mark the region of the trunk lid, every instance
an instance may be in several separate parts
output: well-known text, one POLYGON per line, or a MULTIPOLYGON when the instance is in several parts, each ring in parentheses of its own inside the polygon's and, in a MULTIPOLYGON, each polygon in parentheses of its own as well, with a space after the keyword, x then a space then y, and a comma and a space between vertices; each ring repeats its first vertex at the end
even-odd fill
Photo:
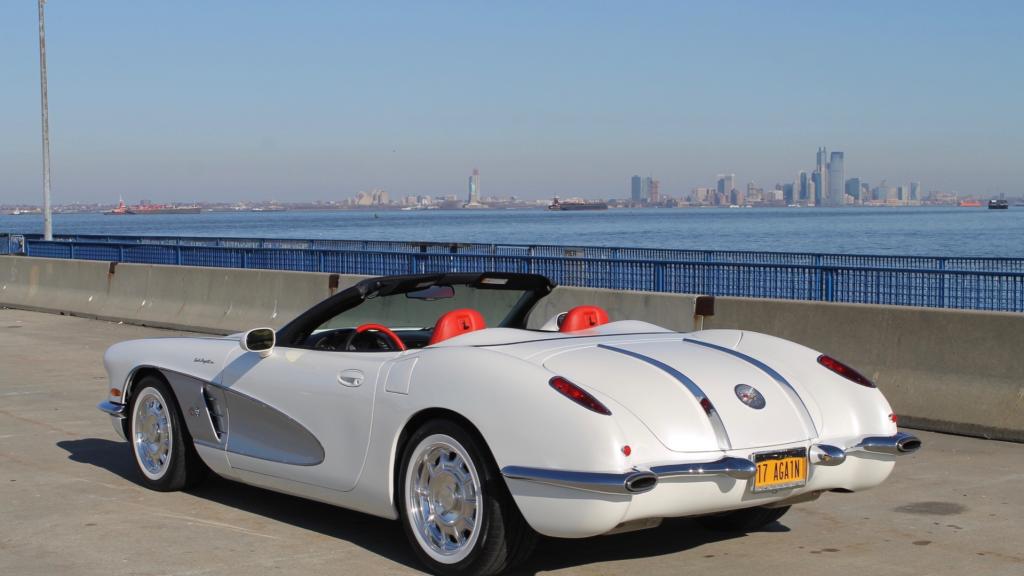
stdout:
POLYGON ((555 353, 542 361, 545 367, 579 385, 591 388, 610 397, 636 415, 669 450, 685 452, 765 447, 814 438, 814 427, 802 398, 754 360, 735 356, 726 352, 679 339, 618 343, 614 342, 555 353), (741 401, 735 390, 740 383, 754 387, 764 398, 764 408, 755 409, 741 401), (711 415, 701 405, 702 396, 714 406, 711 415))

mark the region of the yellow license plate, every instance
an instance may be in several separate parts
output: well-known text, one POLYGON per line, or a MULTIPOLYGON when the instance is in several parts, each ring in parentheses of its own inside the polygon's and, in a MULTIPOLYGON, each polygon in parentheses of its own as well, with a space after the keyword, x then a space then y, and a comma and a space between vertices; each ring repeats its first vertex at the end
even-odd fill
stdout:
POLYGON ((808 460, 805 448, 796 449, 754 454, 754 462, 757 469, 752 490, 756 492, 764 492, 806 485, 808 460))

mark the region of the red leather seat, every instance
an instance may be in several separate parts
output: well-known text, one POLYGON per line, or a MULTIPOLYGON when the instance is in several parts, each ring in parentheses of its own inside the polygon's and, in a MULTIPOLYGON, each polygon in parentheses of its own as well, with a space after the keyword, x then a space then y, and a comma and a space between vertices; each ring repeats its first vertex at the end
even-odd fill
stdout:
POLYGON ((475 310, 466 308, 453 310, 442 315, 435 324, 428 346, 432 345, 455 336, 485 328, 485 321, 481 313, 475 310))
POLYGON ((559 328, 559 332, 571 332, 588 329, 609 322, 609 315, 605 310, 597 306, 587 305, 574 307, 567 312, 559 328))

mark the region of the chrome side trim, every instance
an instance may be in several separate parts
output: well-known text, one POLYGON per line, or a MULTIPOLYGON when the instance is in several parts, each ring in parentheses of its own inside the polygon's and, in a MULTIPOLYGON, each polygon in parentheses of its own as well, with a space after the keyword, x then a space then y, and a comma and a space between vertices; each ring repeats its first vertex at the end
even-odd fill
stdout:
POLYGON ((101 411, 115 418, 122 419, 122 420, 126 418, 128 409, 127 405, 108 401, 103 401, 96 406, 101 411))
POLYGON ((658 360, 642 354, 605 344, 600 344, 596 347, 626 355, 649 364, 664 371, 683 385, 695 399, 707 415, 716 436, 720 450, 730 450, 732 445, 722 419, 710 399, 695 382, 674 368, 658 360))
POLYGON ((915 436, 901 432, 891 436, 871 436, 863 438, 859 443, 850 449, 850 451, 863 451, 875 453, 898 455, 910 454, 917 451, 921 446, 921 441, 915 436))
POLYGON ((752 364, 777 382, 791 399, 803 409, 804 420, 809 432, 815 437, 819 435, 806 403, 788 380, 772 368, 763 362, 742 352, 707 342, 688 338, 684 338, 684 342, 695 344, 709 348, 728 354, 752 364))
POLYGON ((713 462, 674 464, 651 467, 651 471, 657 475, 659 479, 696 476, 711 476, 722 475, 737 479, 748 479, 754 477, 757 469, 755 464, 748 459, 732 457, 726 457, 713 462))
POLYGON ((842 464, 846 459, 846 452, 838 447, 824 444, 812 446, 809 455, 813 464, 825 466, 836 466, 842 464))
POLYGON ((505 466, 501 471, 503 476, 509 479, 524 480, 539 483, 600 493, 625 495, 645 492, 654 488, 657 482, 657 477, 650 472, 634 471, 623 473, 610 473, 582 472, 511 466, 505 466), (629 486, 638 485, 638 480, 642 490, 631 490, 629 486))

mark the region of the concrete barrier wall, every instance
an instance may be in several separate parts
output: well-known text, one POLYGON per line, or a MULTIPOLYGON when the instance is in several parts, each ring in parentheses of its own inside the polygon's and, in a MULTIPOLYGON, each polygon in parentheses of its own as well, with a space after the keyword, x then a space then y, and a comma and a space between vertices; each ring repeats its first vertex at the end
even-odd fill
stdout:
MULTIPOLYGON (((778 335, 840 358, 877 381, 906 426, 1024 442, 1024 314, 717 297, 713 315, 694 316, 697 296, 559 287, 531 313, 528 325, 534 328, 578 303, 605 307, 613 319, 639 319, 684 332, 704 328, 736 328, 778 335)), ((363 277, 339 276, 336 290, 331 290, 330 274, 129 264, 112 267, 106 262, 63 260, 0 256, 0 305, 213 333, 235 332, 258 326, 278 327, 333 292, 349 287, 363 277)))
POLYGON ((331 275, 319 273, 127 264, 112 265, 107 262, 0 256, 0 305, 103 319, 123 321, 150 326, 224 334, 261 326, 280 327, 298 314, 337 291, 347 288, 360 280, 360 276, 338 276, 336 289, 331 288, 331 275))

